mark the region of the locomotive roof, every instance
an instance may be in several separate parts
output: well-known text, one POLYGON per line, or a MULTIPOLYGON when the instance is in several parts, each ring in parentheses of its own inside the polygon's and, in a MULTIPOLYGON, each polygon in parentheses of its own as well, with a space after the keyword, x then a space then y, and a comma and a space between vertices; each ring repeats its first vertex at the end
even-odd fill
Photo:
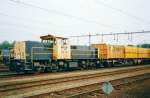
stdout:
POLYGON ((40 38, 45 40, 58 38, 59 39, 67 39, 69 38, 55 36, 48 34, 49 35, 41 36, 40 37, 40 38))

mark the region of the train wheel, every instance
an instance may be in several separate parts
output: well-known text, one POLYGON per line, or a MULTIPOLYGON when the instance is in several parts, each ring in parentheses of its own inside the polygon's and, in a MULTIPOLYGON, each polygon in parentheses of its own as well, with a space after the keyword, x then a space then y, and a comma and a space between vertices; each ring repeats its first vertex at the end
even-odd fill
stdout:
POLYGON ((81 70, 83 70, 87 68, 87 66, 86 61, 82 61, 78 64, 81 64, 79 65, 81 70))
POLYGON ((51 68, 50 67, 46 67, 44 71, 45 72, 51 72, 51 68))
POLYGON ((67 71, 71 68, 69 68, 69 63, 67 62, 65 62, 64 65, 64 70, 67 71))
POLYGON ((35 66, 35 71, 36 73, 40 73, 41 69, 41 67, 37 66, 36 68, 35 66))
POLYGON ((103 63, 104 67, 108 67, 107 62, 105 62, 103 63))

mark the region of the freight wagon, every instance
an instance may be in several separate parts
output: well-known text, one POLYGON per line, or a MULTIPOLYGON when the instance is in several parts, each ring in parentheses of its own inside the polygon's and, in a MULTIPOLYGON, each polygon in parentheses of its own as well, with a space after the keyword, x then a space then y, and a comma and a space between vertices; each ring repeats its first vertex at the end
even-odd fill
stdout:
POLYGON ((118 45, 101 44, 100 44, 93 44, 93 47, 95 47, 99 49, 101 51, 97 54, 99 54, 99 59, 105 60, 108 65, 111 65, 109 64, 114 65, 115 63, 126 64, 135 64, 150 63, 149 51, 150 49, 142 48, 128 46, 118 45))
POLYGON ((101 44, 94 44, 91 46, 98 48, 99 51, 98 56, 99 54, 98 58, 102 60, 106 67, 107 66, 114 66, 114 64, 120 63, 124 63, 124 59, 125 55, 124 54, 124 46, 118 45, 111 45, 103 43, 101 44))
POLYGON ((40 42, 28 41, 20 42, 16 42, 14 48, 14 59, 12 64, 11 65, 11 69, 19 72, 20 71, 25 71, 23 72, 30 71, 43 72, 46 71, 58 71, 74 69, 86 69, 93 68, 106 67, 113 66, 116 64, 131 64, 150 63, 149 51, 150 49, 139 48, 126 46, 119 45, 99 44, 94 44, 90 46, 88 46, 70 45, 69 39, 67 38, 62 37, 58 37, 51 35, 45 35, 47 36, 42 36, 40 37, 42 41, 40 42))

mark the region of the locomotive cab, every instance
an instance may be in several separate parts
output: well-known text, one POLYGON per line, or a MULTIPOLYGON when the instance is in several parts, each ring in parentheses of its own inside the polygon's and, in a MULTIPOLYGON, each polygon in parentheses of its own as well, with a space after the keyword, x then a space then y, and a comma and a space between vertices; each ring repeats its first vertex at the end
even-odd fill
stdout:
POLYGON ((43 36, 40 37, 45 48, 49 48, 50 52, 51 50, 52 55, 52 59, 55 60, 66 59, 70 59, 71 58, 70 47, 69 39, 67 38, 62 37, 58 37, 51 35, 47 34, 49 35, 43 36))

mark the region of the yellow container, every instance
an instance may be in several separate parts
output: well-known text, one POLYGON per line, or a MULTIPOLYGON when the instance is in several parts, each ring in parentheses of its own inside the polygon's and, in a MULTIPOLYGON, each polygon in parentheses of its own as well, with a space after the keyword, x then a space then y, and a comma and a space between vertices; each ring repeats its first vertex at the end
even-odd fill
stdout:
POLYGON ((148 57, 150 60, 150 47, 148 50, 148 57))
POLYGON ((149 56, 148 50, 149 52, 149 50, 145 48, 138 48, 138 58, 148 58, 149 56))
POLYGON ((96 48, 98 48, 99 52, 98 54, 100 55, 98 57, 102 59, 119 59, 124 58, 124 46, 119 45, 115 45, 103 44, 94 44, 93 46, 96 48))
POLYGON ((138 49, 139 48, 135 47, 126 46, 125 49, 125 58, 127 59, 134 58, 138 58, 138 49))

